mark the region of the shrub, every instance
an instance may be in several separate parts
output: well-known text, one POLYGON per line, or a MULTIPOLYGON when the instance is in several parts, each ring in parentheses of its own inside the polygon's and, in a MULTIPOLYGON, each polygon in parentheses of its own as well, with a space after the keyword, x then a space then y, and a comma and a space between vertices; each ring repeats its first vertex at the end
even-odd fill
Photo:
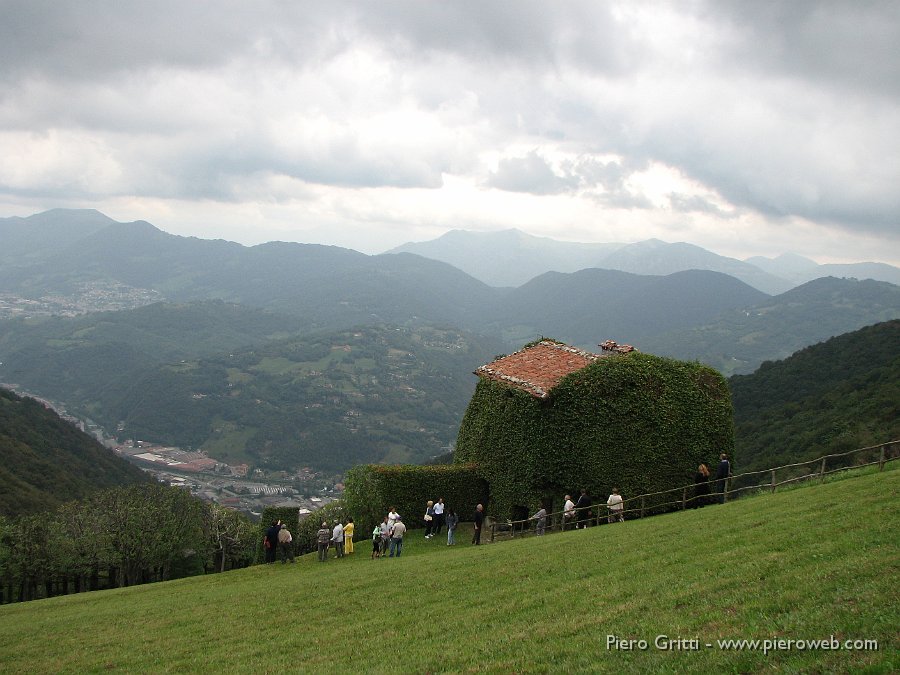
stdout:
POLYGON ((470 520, 478 503, 486 504, 488 497, 488 485, 473 465, 464 464, 422 466, 414 465, 360 465, 350 471, 345 482, 344 503, 347 514, 355 519, 358 533, 367 537, 376 524, 381 522, 391 506, 395 507, 409 529, 424 526, 423 518, 427 501, 443 498, 447 508, 455 510, 463 520, 470 520))

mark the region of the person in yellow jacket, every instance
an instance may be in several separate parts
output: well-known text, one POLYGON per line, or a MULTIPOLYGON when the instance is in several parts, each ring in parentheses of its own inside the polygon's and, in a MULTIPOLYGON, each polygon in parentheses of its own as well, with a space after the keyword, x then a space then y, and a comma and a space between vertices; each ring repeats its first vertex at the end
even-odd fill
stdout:
POLYGON ((353 553, 353 540, 354 524, 352 518, 348 518, 347 524, 344 527, 344 543, 345 541, 344 550, 345 554, 349 554, 353 553))

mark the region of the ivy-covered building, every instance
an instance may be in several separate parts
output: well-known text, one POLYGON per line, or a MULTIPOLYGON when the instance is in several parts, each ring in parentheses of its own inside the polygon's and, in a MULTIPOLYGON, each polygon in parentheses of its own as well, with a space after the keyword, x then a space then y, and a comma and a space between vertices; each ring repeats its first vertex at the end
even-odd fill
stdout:
POLYGON ((480 379, 461 424, 454 461, 473 465, 490 486, 491 514, 517 518, 540 505, 560 511, 565 493, 575 494, 584 487, 595 499, 605 499, 614 485, 626 496, 659 491, 690 483, 700 461, 713 465, 720 452, 733 453, 732 407, 728 386, 721 374, 707 366, 644 354, 608 341, 599 355, 550 340, 542 340, 475 370, 480 379))

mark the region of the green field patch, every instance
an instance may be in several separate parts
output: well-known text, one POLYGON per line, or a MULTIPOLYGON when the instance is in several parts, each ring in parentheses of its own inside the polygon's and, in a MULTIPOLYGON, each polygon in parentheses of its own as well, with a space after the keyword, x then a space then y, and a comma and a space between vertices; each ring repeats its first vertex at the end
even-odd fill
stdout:
POLYGON ((206 441, 202 447, 211 457, 229 464, 248 463, 256 459, 246 451, 247 442, 257 433, 258 429, 254 427, 241 427, 232 423, 217 419, 212 425, 214 430, 213 435, 206 441))
POLYGON ((296 373, 302 369, 302 365, 289 359, 282 357, 262 357, 256 365, 252 367, 252 370, 274 375, 282 375, 296 373))
POLYGON ((253 381, 254 377, 252 374, 237 368, 229 368, 226 370, 229 384, 244 384, 253 381))

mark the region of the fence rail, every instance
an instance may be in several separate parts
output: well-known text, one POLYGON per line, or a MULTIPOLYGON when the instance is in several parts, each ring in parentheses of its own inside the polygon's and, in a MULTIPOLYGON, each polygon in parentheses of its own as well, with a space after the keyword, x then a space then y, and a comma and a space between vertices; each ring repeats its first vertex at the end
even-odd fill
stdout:
POLYGON ((525 519, 500 521, 493 517, 490 526, 490 541, 556 532, 574 528, 579 525, 597 525, 604 521, 631 519, 718 503, 722 503, 749 494, 768 492, 774 493, 779 487, 804 481, 818 479, 823 482, 826 476, 848 470, 878 465, 881 472, 887 463, 900 459, 900 439, 880 444, 839 453, 828 454, 811 460, 733 475, 726 479, 709 479, 709 493, 697 494, 697 484, 691 484, 623 499, 622 510, 615 512, 610 511, 605 504, 597 504, 578 510, 568 519, 563 511, 547 514, 543 531, 534 516, 525 519))

